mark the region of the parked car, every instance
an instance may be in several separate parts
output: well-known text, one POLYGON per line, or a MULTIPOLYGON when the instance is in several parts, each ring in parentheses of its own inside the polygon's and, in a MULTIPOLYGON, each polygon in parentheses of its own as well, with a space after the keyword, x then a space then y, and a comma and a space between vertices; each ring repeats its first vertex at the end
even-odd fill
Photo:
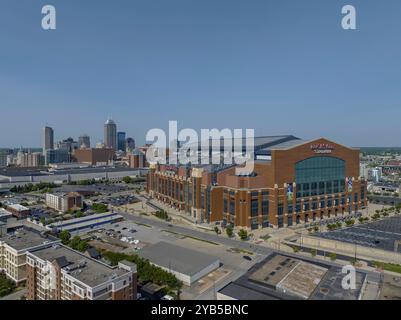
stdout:
POLYGON ((248 261, 252 261, 252 258, 248 256, 243 256, 243 260, 244 259, 248 261))

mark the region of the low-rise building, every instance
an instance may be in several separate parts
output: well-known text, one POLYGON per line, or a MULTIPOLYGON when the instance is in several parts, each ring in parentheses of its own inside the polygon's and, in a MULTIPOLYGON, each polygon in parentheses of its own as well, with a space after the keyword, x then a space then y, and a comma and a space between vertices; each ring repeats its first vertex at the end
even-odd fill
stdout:
POLYGON ((14 216, 19 219, 24 219, 28 217, 30 213, 30 209, 26 207, 19 204, 13 204, 8 206, 7 207, 7 211, 11 212, 13 216, 14 216))
POLYGON ((71 234, 76 234, 85 232, 91 230, 102 228, 107 225, 118 222, 123 220, 122 216, 115 213, 106 212, 108 213, 103 213, 90 215, 78 218, 56 222, 50 225, 47 225, 46 228, 56 233, 63 231, 67 231, 71 234))
POLYGON ((11 216, 12 218, 12 213, 8 211, 3 208, 0 208, 0 221, 6 222, 4 221, 7 221, 11 216))
POLYGON ((78 162, 92 165, 97 166, 104 165, 108 165, 113 163, 115 155, 115 150, 111 148, 92 148, 90 149, 79 149, 74 151, 74 159, 78 162))
POLYGON ((135 264, 124 261, 119 263, 117 267, 111 267, 105 264, 62 245, 52 245, 28 253, 27 258, 27 300, 135 300, 137 295, 137 269, 135 264))
POLYGON ((83 168, 61 169, 55 169, 54 167, 50 170, 46 171, 46 168, 30 168, 26 169, 18 168, 14 168, 4 169, 0 171, 0 184, 7 184, 10 188, 14 186, 18 186, 30 183, 38 183, 42 182, 49 183, 65 183, 86 180, 110 180, 117 181, 127 176, 145 176, 148 172, 148 168, 135 169, 124 167, 91 167, 83 168))
POLYGON ((21 229, 11 234, 7 234, 0 237, 0 271, 4 272, 7 276, 18 284, 26 280, 26 253, 50 244, 48 243, 56 243, 60 240, 40 233, 34 230, 24 228, 26 229, 21 229))
POLYGON ((76 192, 72 192, 68 193, 57 193, 53 194, 47 193, 46 196, 46 205, 51 208, 60 212, 66 212, 70 210, 78 210, 83 208, 83 196, 76 192))
POLYGON ((214 256, 190 249, 165 242, 161 242, 144 248, 138 253, 141 257, 149 261, 153 264, 175 275, 177 279, 181 281, 188 286, 190 286, 197 281, 220 267, 220 262, 219 258, 214 256))

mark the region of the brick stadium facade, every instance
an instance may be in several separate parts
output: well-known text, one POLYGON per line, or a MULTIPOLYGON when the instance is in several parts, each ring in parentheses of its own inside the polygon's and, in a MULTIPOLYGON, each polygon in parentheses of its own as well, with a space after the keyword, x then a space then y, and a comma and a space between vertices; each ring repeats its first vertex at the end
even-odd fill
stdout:
POLYGON ((322 219, 341 215, 345 216, 357 212, 367 205, 367 184, 359 175, 359 150, 346 147, 323 138, 310 141, 305 141, 292 136, 255 138, 255 154, 254 171, 246 175, 235 175, 235 166, 187 166, 151 165, 148 177, 148 191, 151 197, 168 204, 185 214, 193 216, 199 223, 213 223, 219 221, 225 224, 252 229, 268 227, 280 228, 308 223, 322 219))

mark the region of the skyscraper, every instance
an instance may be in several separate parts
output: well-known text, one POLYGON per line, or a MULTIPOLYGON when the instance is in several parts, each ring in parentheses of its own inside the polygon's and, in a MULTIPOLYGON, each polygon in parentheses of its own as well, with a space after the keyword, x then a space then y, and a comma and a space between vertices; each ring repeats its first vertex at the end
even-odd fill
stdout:
POLYGON ((54 148, 54 132, 52 128, 47 126, 43 128, 43 155, 46 155, 46 151, 49 150, 53 150, 54 148))
POLYGON ((79 148, 90 148, 91 146, 90 141, 90 137, 88 135, 84 134, 79 137, 79 148))
POLYGON ((117 135, 117 142, 118 150, 121 151, 126 151, 126 133, 124 132, 118 132, 117 135))
POLYGON ((117 126, 115 122, 113 120, 109 119, 110 120, 107 120, 104 126, 104 141, 106 148, 110 148, 114 150, 118 149, 117 148, 117 126))
POLYGON ((132 138, 130 137, 126 139, 126 152, 131 153, 132 153, 135 148, 135 140, 132 138))

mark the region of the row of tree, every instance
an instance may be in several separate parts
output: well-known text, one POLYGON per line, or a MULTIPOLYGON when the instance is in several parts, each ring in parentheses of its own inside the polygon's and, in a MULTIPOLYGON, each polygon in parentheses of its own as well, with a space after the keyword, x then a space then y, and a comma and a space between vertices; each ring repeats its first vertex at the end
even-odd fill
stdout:
MULTIPOLYGON (((244 241, 248 239, 248 232, 244 229, 240 229, 238 233, 239 238, 244 241)), ((225 230, 228 237, 231 238, 234 234, 234 230, 232 226, 227 226, 225 230)), ((214 230, 217 235, 221 234, 221 232, 217 226, 216 227, 215 225, 214 230)))
POLYGON ((79 236, 76 236, 71 239, 71 235, 68 231, 64 230, 59 233, 59 237, 64 245, 66 245, 77 251, 84 252, 88 249, 89 245, 87 241, 82 240, 79 236))
POLYGON ((57 185, 53 183, 49 183, 41 182, 42 183, 34 184, 30 184, 32 183, 22 186, 15 186, 9 190, 12 192, 17 193, 27 193, 31 192, 44 191, 42 190, 48 191, 53 188, 57 187, 57 185))
POLYGON ((151 282, 163 286, 167 286, 170 291, 174 290, 178 292, 182 286, 182 283, 172 274, 164 270, 159 267, 152 265, 149 261, 142 258, 137 255, 131 255, 123 253, 119 253, 107 251, 102 251, 102 256, 109 261, 113 265, 117 265, 120 261, 125 260, 135 263, 137 266, 139 280, 144 283, 151 282))

